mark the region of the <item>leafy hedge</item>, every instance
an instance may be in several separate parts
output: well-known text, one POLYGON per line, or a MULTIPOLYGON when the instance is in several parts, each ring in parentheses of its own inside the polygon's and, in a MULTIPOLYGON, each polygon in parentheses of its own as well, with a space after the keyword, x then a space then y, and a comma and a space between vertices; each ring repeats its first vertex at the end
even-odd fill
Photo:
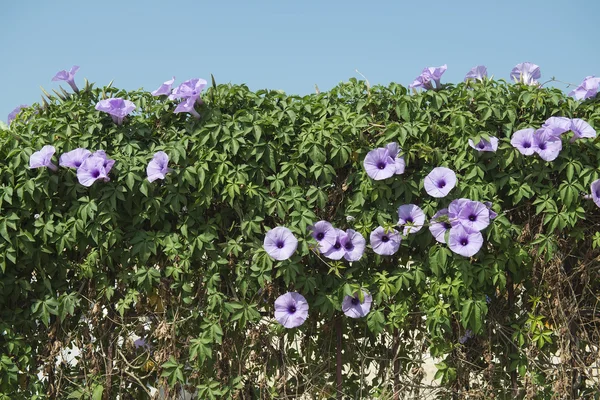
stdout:
POLYGON ((597 362, 600 339, 598 325, 600 209, 583 196, 600 174, 600 139, 584 139, 568 143, 554 162, 523 156, 509 143, 513 131, 541 125, 551 116, 577 117, 600 127, 599 100, 575 101, 557 90, 491 80, 445 85, 440 89, 410 94, 399 84, 372 87, 353 79, 325 93, 301 97, 265 90, 252 92, 244 85, 213 85, 204 93, 200 120, 173 113, 174 103, 144 91, 126 92, 112 87, 96 88, 89 84, 77 94, 59 93, 24 111, 0 135, 0 398, 148 398, 150 384, 174 397, 182 387, 202 398, 273 398, 306 394, 315 398, 335 397, 338 384, 347 398, 387 398, 433 394, 439 397, 471 396, 586 397, 600 390, 597 362), (367 237, 375 227, 395 225, 400 204, 418 204, 429 218, 456 197, 491 202, 498 215, 484 232, 485 246, 472 259, 456 255, 424 229, 405 238, 395 256, 378 256, 369 248, 358 262, 327 260, 316 251, 306 227, 323 219, 342 229, 351 228, 367 237), (108 182, 95 182, 89 189, 79 184, 73 169, 28 169, 29 156, 48 143, 60 154, 82 146, 92 151, 102 149, 115 161, 108 182), (406 163, 406 173, 378 182, 368 178, 362 163, 368 151, 391 142, 400 143, 406 163), (309 302, 309 318, 300 328, 286 330, 273 319, 273 300, 287 291, 301 292, 309 302), (277 226, 288 226, 300 241, 292 259, 274 262, 262 247, 265 232, 277 226), (435 199, 423 191, 423 178, 438 165, 453 169, 459 182, 447 198, 435 199), (373 307, 366 318, 351 321, 340 312, 342 298, 362 288, 373 294, 373 307), (132 101, 138 109, 120 126, 93 107, 99 100, 116 96, 132 101), (164 181, 147 182, 145 167, 159 149, 169 154, 171 171, 164 181), (423 352, 439 358, 436 387, 425 391, 422 366, 423 352), (500 138, 498 152, 478 153, 467 144, 491 135, 500 138), (75 363, 64 362, 67 347, 81 352, 75 363))

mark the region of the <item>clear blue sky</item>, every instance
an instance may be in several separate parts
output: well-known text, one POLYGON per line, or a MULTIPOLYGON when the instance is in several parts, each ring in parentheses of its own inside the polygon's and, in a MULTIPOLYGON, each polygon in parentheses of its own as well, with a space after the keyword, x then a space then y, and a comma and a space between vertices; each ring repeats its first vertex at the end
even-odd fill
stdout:
POLYGON ((0 97, 0 119, 6 121, 7 114, 18 104, 31 104, 40 100, 40 85, 49 91, 59 85, 50 81, 57 71, 80 65, 76 81, 81 87, 84 77, 102 86, 113 80, 115 86, 127 89, 145 88, 153 91, 164 81, 176 76, 176 84, 194 77, 209 79, 212 72, 218 83, 247 83, 251 89, 271 88, 302 95, 314 92, 314 84, 325 91, 362 71, 372 84, 387 84, 394 81, 407 85, 427 66, 449 65, 441 82, 460 82, 468 70, 478 64, 487 65, 489 75, 507 79, 513 66, 528 60, 541 66, 542 82, 551 77, 578 84, 588 75, 600 75, 597 16, 600 12, 600 0, 561 1, 545 0, 466 1, 462 0, 398 1, 227 1, 180 0, 176 1, 107 0, 99 1, 73 0, 4 1, 0 18, 0 70, 3 81, 0 97))

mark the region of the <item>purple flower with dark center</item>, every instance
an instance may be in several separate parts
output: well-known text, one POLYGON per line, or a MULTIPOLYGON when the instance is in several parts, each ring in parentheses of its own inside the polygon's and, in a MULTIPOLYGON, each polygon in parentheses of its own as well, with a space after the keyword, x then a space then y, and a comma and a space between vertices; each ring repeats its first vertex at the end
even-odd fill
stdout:
POLYGON ((334 260, 338 260, 344 257, 346 251, 343 245, 346 237, 346 232, 339 229, 335 229, 336 233, 336 238, 335 242, 329 250, 323 252, 322 254, 326 257, 334 260))
POLYGON ((181 102, 180 102, 174 111, 174 113, 176 113, 189 112, 194 118, 199 119, 200 119, 200 115, 195 109, 196 99, 192 97, 190 97, 181 102))
POLYGON ((487 77, 487 69, 486 67, 482 65, 478 65, 478 66, 473 67, 466 75, 464 79, 465 82, 470 79, 479 80, 483 80, 484 77, 487 77))
POLYGON ((401 241, 401 237, 394 229, 387 230, 380 226, 370 233, 370 243, 373 250, 376 254, 383 255, 392 255, 397 252, 400 246, 401 241))
POLYGON ((517 64, 514 68, 513 68, 510 75, 512 79, 516 82, 523 83, 527 85, 538 85, 537 79, 541 78, 541 74, 539 66, 535 64, 528 62, 517 64))
POLYGON ((447 65, 445 64, 439 67, 429 67, 424 69, 419 77, 417 77, 413 83, 408 88, 416 88, 420 87, 424 89, 433 89, 431 81, 435 82, 436 88, 440 88, 440 81, 443 74, 447 69, 447 65))
POLYGON ((425 222, 425 215, 423 211, 417 206, 413 204, 406 204, 408 205, 403 205, 398 208, 399 224, 400 226, 404 226, 403 234, 406 236, 410 233, 415 233, 419 231, 423 226, 425 222))
POLYGON ((562 141, 559 136, 553 135, 551 131, 546 128, 541 128, 534 133, 533 138, 533 148, 536 153, 544 160, 549 162, 555 160, 558 156, 562 148, 562 141))
POLYGON ((172 86, 175 80, 175 77, 172 77, 172 79, 165 82, 157 89, 155 90, 150 93, 154 96, 166 95, 170 95, 172 86))
POLYGON ((121 125, 125 116, 132 112, 136 107, 134 103, 130 101, 119 98, 112 98, 108 99, 102 100, 96 104, 95 109, 110 114, 113 120, 117 125, 121 125))
POLYGON ((424 188, 429 195, 436 198, 441 198, 446 196, 455 186, 457 181, 455 172, 450 169, 445 167, 436 167, 424 178, 424 188))
POLYGON ((286 328, 293 328, 302 325, 308 317, 308 310, 309 308, 308 303, 305 298, 301 294, 294 292, 288 292, 276 298, 275 305, 275 317, 278 322, 286 328))
POLYGON ((345 233, 347 234, 339 240, 345 251, 344 256, 345 259, 352 262, 357 261, 362 257, 366 244, 366 240, 360 233, 355 231, 351 229, 347 229, 345 233))
POLYGON ((337 233, 335 228, 327 221, 321 220, 308 228, 312 231, 311 235, 318 243, 320 252, 323 253, 328 251, 335 245, 337 237, 337 233))
POLYGON ((71 71, 62 70, 57 73, 56 74, 52 79, 52 81, 66 81, 76 93, 80 92, 74 81, 74 77, 76 73, 79 69, 79 66, 74 66, 69 70, 71 71))
POLYGON ((92 155, 85 159, 77 170, 77 176, 79 183, 86 187, 90 187, 96 180, 101 179, 105 181, 109 181, 108 173, 105 167, 105 159, 98 156, 92 155))
POLYGON ((498 140, 495 136, 491 136, 489 137, 490 141, 488 141, 482 138, 476 145, 471 138, 470 140, 469 138, 469 145, 474 149, 480 152, 496 152, 497 150, 498 144, 498 140))
POLYGON ((368 292, 362 291, 363 298, 363 302, 361 302, 357 293, 352 296, 346 295, 342 302, 342 310, 347 317, 354 318, 361 318, 367 315, 370 311, 372 303, 372 297, 368 292))
POLYGON ((437 241, 441 243, 446 243, 445 238, 446 233, 452 226, 449 220, 448 209, 444 208, 435 213, 430 220, 429 230, 437 241))
POLYGON ((483 204, 488 208, 489 212, 489 219, 491 220, 496 218, 498 214, 494 211, 493 211, 492 207, 493 203, 488 201, 483 202, 483 204))
POLYGON ((22 109, 25 109, 30 106, 27 105, 18 105, 13 111, 8 114, 7 123, 9 126, 11 123, 16 117, 22 109))
POLYGON ((149 182, 153 182, 157 179, 164 179, 166 174, 169 172, 168 165, 169 158, 167 154, 163 151, 159 151, 154 154, 153 159, 149 163, 147 167, 147 178, 149 182))
POLYGON ((576 118, 571 120, 572 124, 571 125, 571 129, 574 134, 570 141, 572 144, 575 140, 583 138, 596 138, 596 132, 594 128, 590 124, 583 120, 578 118, 576 118))
POLYGON ((451 219, 455 218, 459 225, 461 225, 466 228, 473 231, 480 231, 486 228, 489 224, 489 210, 482 202, 469 200, 458 204, 458 213, 456 213, 457 209, 455 205, 453 205, 454 201, 449 205, 449 216, 451 219))
POLYGON ((401 149, 395 141, 391 143, 387 144, 385 148, 388 150, 389 155, 394 161, 396 169, 395 174, 399 175, 404 173, 405 169, 405 161, 403 157, 399 155, 401 149))
POLYGON ((449 234, 448 245, 451 250, 456 253, 466 257, 470 257, 476 254, 481 248, 483 244, 483 237, 481 232, 468 229, 459 224, 451 228, 449 234))
POLYGON ((103 167, 105 168, 106 174, 108 174, 112 168, 115 162, 115 160, 109 159, 106 154, 104 150, 97 150, 91 155, 100 158, 104 160, 103 167))
POLYGON ((592 182, 590 187, 591 191, 591 197, 595 204, 599 207, 600 207, 600 179, 598 179, 593 182, 592 182))
POLYGON ((207 81, 203 79, 194 78, 186 81, 180 84, 177 88, 173 90, 171 95, 168 98, 172 100, 181 98, 185 99, 192 98, 196 101, 200 102, 200 95, 202 91, 207 85, 207 81))
POLYGON ((396 172, 396 160, 390 156, 388 149, 384 148, 378 148, 373 150, 372 150, 367 154, 363 163, 368 176, 375 180, 382 180, 393 176, 396 172))
POLYGON ((575 89, 568 94, 578 100, 584 100, 588 98, 596 97, 600 84, 600 78, 593 76, 587 76, 581 84, 575 89))
POLYGON ((513 133, 511 140, 511 144, 523 155, 531 155, 535 153, 535 150, 533 144, 533 137, 535 130, 532 128, 526 128, 513 133))
POLYGON ((56 151, 54 147, 50 145, 46 145, 41 148, 43 149, 33 153, 30 157, 29 163, 31 169, 43 167, 46 167, 54 171, 55 171, 59 168, 51 162, 52 157, 56 151))
POLYGON ((79 168, 85 159, 92 155, 89 150, 82 148, 78 148, 66 153, 63 153, 60 157, 59 161, 59 165, 63 167, 74 168, 79 168))
POLYGON ((559 136, 566 132, 570 131, 572 122, 571 119, 564 117, 549 117, 541 127, 546 130, 551 134, 555 136, 559 136))
POLYGON ((272 229, 266 233, 263 246, 265 250, 270 256, 276 260, 286 260, 290 258, 297 248, 298 241, 290 230, 285 227, 277 227, 272 229))

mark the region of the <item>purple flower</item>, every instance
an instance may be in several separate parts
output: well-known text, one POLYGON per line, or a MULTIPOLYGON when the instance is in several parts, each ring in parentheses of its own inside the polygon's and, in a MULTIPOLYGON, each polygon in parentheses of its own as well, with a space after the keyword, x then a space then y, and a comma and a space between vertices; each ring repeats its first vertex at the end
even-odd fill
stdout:
POLYGON ((298 241, 287 227, 277 227, 272 229, 266 233, 263 246, 265 250, 270 256, 276 260, 286 260, 290 258, 297 248, 298 241))
POLYGON ((594 202, 599 208, 600 206, 600 179, 598 179, 593 182, 592 182, 590 187, 591 191, 591 195, 594 202))
POLYGON ((578 87, 568 94, 578 100, 583 100, 594 97, 597 95, 598 90, 600 86, 600 78, 593 76, 587 76, 584 80, 578 87))
POLYGON ((9 126, 11 123, 16 117, 22 109, 25 109, 30 106, 27 105, 18 105, 13 111, 8 114, 7 123, 9 126))
POLYGON ((478 66, 473 67, 466 75, 464 79, 465 82, 470 79, 479 80, 483 80, 484 77, 487 77, 487 69, 486 67, 482 65, 478 65, 478 66))
POLYGON ((169 172, 167 165, 168 165, 169 158, 167 154, 163 151, 159 151, 154 154, 153 159, 149 163, 147 167, 147 178, 149 182, 153 182, 157 179, 164 179, 166 174, 169 172))
POLYGON ((401 241, 401 237, 395 230, 391 229, 386 231, 383 227, 380 226, 370 233, 370 243, 373 250, 376 254, 383 255, 392 255, 397 252, 400 246, 401 241))
POLYGON ((336 229, 336 238, 335 242, 329 250, 323 252, 323 255, 328 258, 335 260, 338 260, 344 257, 346 251, 343 244, 347 235, 343 230, 336 229))
POLYGON ((417 206, 413 204, 406 204, 408 205, 403 205, 398 208, 399 224, 400 226, 404 226, 403 234, 406 236, 410 233, 415 233, 419 231, 423 226, 425 222, 425 215, 421 209, 417 206))
POLYGON ((449 209, 445 208, 440 210, 434 214, 430 221, 429 229, 432 234, 436 240, 441 243, 446 243, 445 238, 446 233, 452 226, 449 220, 448 214, 448 210, 449 209))
POLYGON ((275 305, 275 317, 278 322, 286 328, 293 328, 302 325, 308 317, 308 311, 309 307, 307 301, 301 294, 294 292, 288 292, 276 298, 275 305))
POLYGON ((150 350, 151 347, 149 343, 145 342, 147 341, 141 337, 136 340, 135 340, 133 344, 136 349, 141 348, 145 350, 150 350))
POLYGON ((540 67, 535 64, 528 62, 517 64, 512 70, 510 77, 517 82, 523 83, 529 85, 538 85, 537 79, 541 77, 540 67))
POLYGON ((436 198, 441 198, 446 196, 455 186, 457 181, 455 172, 450 169, 445 167, 436 167, 424 178, 424 188, 429 195, 436 198))
POLYGON ((481 248, 483 244, 483 237, 481 232, 468 229, 459 224, 451 228, 448 241, 448 245, 451 250, 456 253, 466 257, 470 257, 477 253, 481 248))
POLYGON ((566 132, 570 131, 572 122, 571 119, 564 117, 549 117, 541 127, 547 130, 554 136, 559 136, 566 132))
POLYGON ((85 159, 77 170, 77 176, 79 183, 86 187, 90 187, 96 180, 101 179, 105 181, 109 181, 108 172, 105 167, 105 159, 96 155, 92 155, 85 159))
POLYGON ((469 329, 468 328, 465 332, 465 334, 459 338, 459 342, 462 344, 466 343, 467 340, 473 337, 473 331, 469 329))
POLYGON ((493 203, 488 201, 482 203, 488 208, 489 212, 489 218, 490 220, 495 219, 498 215, 492 208, 493 203))
POLYGON ((105 168, 106 174, 108 174, 112 168, 115 162, 115 160, 109 159, 108 158, 104 150, 96 150, 92 155, 92 156, 99 157, 104 160, 103 167, 105 168))
POLYGON ((390 156, 388 149, 384 148, 377 148, 369 152, 365 158, 364 163, 363 163, 368 176, 375 180, 382 180, 393 176, 396 172, 396 160, 390 156))
POLYGON ((418 88, 429 89, 433 89, 433 85, 432 85, 430 77, 429 77, 422 74, 416 78, 415 79, 409 86, 409 88, 414 89, 418 88))
POLYGON ((66 81, 76 93, 80 92, 74 81, 74 77, 76 73, 79 69, 79 66, 74 66, 69 70, 71 71, 62 70, 56 73, 56 74, 52 79, 52 81, 66 81))
POLYGON ((72 168, 79 168, 85 159, 92 155, 89 150, 82 148, 78 148, 68 152, 64 153, 60 156, 59 163, 60 166, 72 168))
POLYGON ((449 211, 449 217, 451 221, 454 221, 453 226, 458 224, 470 230, 476 231, 480 231, 486 228, 489 224, 489 209, 482 203, 477 201, 458 199, 451 202, 448 209, 449 211))
POLYGON ((431 81, 434 81, 436 85, 436 89, 440 87, 440 81, 443 74, 447 69, 447 65, 445 64, 439 67, 429 67, 424 69, 419 77, 417 77, 413 83, 408 88, 416 88, 420 87, 424 89, 433 89, 431 81))
POLYGON ((391 143, 387 144, 385 148, 387 149, 390 157, 394 160, 396 169, 395 174, 399 175, 404 173, 405 169, 405 161, 403 157, 398 155, 401 149, 395 141, 391 143))
POLYGON ((545 128, 543 128, 536 131, 533 136, 533 149, 543 160, 548 161, 552 161, 556 159, 562 149, 562 140, 558 137, 552 134, 552 131, 545 128))
POLYGON ((199 98, 202 91, 207 85, 207 81, 203 79, 194 78, 186 81, 180 84, 177 88, 173 90, 171 95, 169 95, 169 99, 173 100, 181 98, 185 99, 192 98, 199 101, 199 98))
POLYGON ((476 144, 474 144, 473 140, 469 138, 469 145, 474 149, 480 152, 496 152, 497 150, 498 144, 498 140, 495 136, 491 136, 489 137, 490 141, 484 140, 483 138, 476 144))
POLYGON ((342 310, 347 317, 354 318, 360 318, 366 316, 370 312, 372 301, 372 296, 368 293, 362 290, 363 298, 363 302, 361 303, 357 292, 352 296, 346 295, 342 302, 342 310))
POLYGON ((571 120, 572 124, 571 125, 571 129, 574 134, 570 141, 572 144, 576 139, 585 138, 596 138, 596 131, 592 128, 590 124, 583 120, 578 118, 576 118, 571 120))
POLYGON ((358 261, 362 256, 364 252, 366 244, 366 240, 360 233, 355 231, 351 229, 347 229, 345 233, 347 234, 339 240, 345 251, 344 258, 349 261, 358 261))
POLYGON ((535 130, 532 128, 526 128, 513 133, 511 140, 511 144, 523 155, 531 155, 535 153, 535 150, 533 146, 533 137, 535 130))
POLYGON ((170 95, 171 91, 172 84, 174 83, 176 77, 172 77, 172 79, 163 83, 159 88, 154 91, 150 93, 154 96, 166 95, 170 95))
POLYGON ((117 125, 121 125, 125 116, 126 116, 136 108, 135 104, 133 102, 119 98, 112 98, 108 99, 102 100, 96 104, 95 109, 110 114, 113 120, 117 125))
POLYGON ((180 102, 174 111, 174 113, 176 113, 189 112, 194 118, 199 119, 201 118, 200 114, 196 111, 194 107, 196 102, 196 98, 190 97, 183 100, 185 101, 180 102))
POLYGON ((54 147, 50 145, 46 145, 41 148, 43 149, 33 153, 30 157, 29 163, 31 169, 37 168, 44 167, 50 168, 51 170, 55 171, 59 168, 51 162, 52 157, 56 151, 54 147))
POLYGON ((324 253, 328 251, 335 245, 337 237, 337 233, 335 228, 329 222, 322 220, 309 227, 311 231, 311 235, 318 243, 320 252, 324 253))

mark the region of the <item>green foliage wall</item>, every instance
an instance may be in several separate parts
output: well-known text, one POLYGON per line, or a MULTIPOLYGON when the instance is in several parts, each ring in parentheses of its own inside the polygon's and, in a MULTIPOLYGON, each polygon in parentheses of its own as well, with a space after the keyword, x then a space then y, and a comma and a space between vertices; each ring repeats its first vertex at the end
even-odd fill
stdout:
POLYGON ((235 85, 214 85, 204 94, 200 120, 173 113, 174 103, 146 92, 87 87, 78 94, 62 94, 24 112, 0 133, 0 398, 148 398, 147 385, 164 388, 171 397, 184 387, 201 398, 277 398, 304 393, 313 398, 335 397, 338 366, 342 371, 342 391, 347 398, 423 397, 423 352, 439 358, 435 396, 524 396, 549 399, 553 393, 576 398, 597 392, 600 379, 591 367, 598 359, 598 257, 600 209, 582 196, 600 175, 600 140, 588 139, 567 143, 554 163, 522 156, 508 141, 515 130, 539 126, 550 116, 579 117, 600 128, 599 101, 577 102, 556 90, 494 81, 462 83, 411 95, 400 85, 370 87, 353 79, 325 93, 300 97, 235 85), (452 253, 425 229, 405 239, 395 256, 377 256, 369 248, 359 262, 331 262, 316 253, 306 227, 322 218, 343 229, 352 228, 366 236, 379 225, 396 224, 398 205, 416 203, 430 216, 459 196, 493 203, 499 215, 484 232, 485 247, 470 259, 452 253), (105 150, 116 161, 108 182, 96 182, 89 189, 79 184, 73 169, 28 169, 29 155, 50 143, 61 153, 80 147, 105 150), (407 172, 381 182, 368 178, 362 165, 366 152, 395 140, 402 146, 407 172), (286 330, 272 319, 274 299, 289 289, 303 294, 310 304, 309 319, 298 329, 286 330), (280 225, 290 227, 300 242, 295 255, 288 261, 273 262, 261 247, 266 230, 280 225), (446 166, 456 171, 459 183, 447 198, 437 200, 424 193, 423 178, 436 166, 446 166), (373 293, 373 308, 367 318, 352 321, 340 314, 341 299, 361 287, 373 293), (135 102, 138 111, 117 127, 109 116, 93 109, 98 100, 119 96, 135 102), (158 149, 169 154, 171 171, 164 181, 147 182, 145 167, 158 149), (501 139, 497 153, 479 153, 468 146, 468 139, 491 134, 501 139), (82 351, 76 366, 56 361, 63 348, 76 346, 82 351), (149 346, 133 346, 132 335, 141 336, 149 346), (460 344, 468 328, 475 336, 460 344), (336 362, 338 339, 344 350, 336 362))

